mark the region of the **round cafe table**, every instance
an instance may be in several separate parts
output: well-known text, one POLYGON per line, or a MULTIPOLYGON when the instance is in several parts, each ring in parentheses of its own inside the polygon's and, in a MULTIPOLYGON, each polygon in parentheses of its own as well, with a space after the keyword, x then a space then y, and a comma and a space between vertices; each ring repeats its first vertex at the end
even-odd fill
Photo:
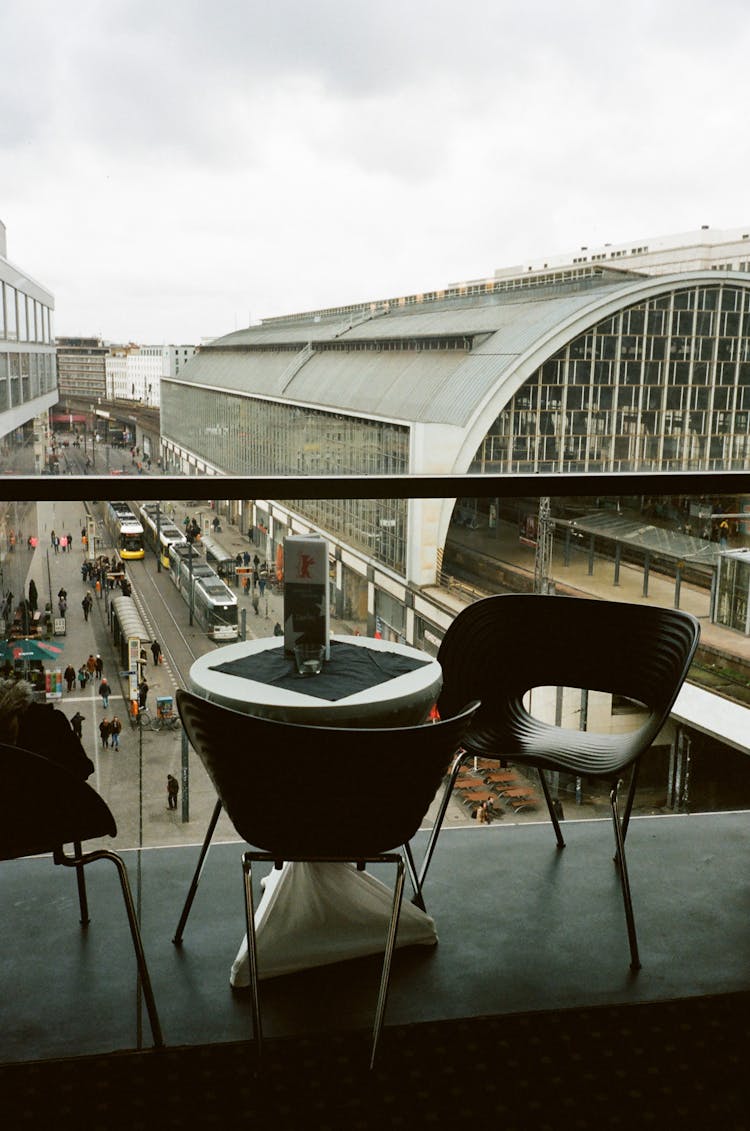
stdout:
MULTIPOLYGON (((238 643, 214 650, 195 661, 189 672, 188 685, 195 694, 236 711, 307 725, 385 727, 417 725, 426 721, 442 686, 441 665, 433 658, 410 646, 365 637, 336 635, 331 638, 331 656, 318 676, 298 676, 293 659, 284 655, 283 638, 272 637, 238 643)), ((265 978, 383 951, 392 904, 392 890, 368 873, 346 864, 293 862, 269 872, 255 916, 259 976, 265 978)), ((434 944, 438 938, 432 918, 409 902, 403 902, 396 945, 434 944)), ((231 968, 230 983, 238 987, 250 984, 246 937, 231 968)), ((205 853, 213 828, 211 824, 204 845, 205 853)))

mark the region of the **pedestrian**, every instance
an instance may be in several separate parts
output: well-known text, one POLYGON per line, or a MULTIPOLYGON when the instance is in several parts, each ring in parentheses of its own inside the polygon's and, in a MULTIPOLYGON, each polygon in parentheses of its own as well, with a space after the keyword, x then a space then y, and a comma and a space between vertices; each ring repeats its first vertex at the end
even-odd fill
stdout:
POLYGON ((145 709, 147 704, 147 698, 149 690, 149 686, 145 678, 141 682, 138 689, 138 705, 141 710, 145 709))
POLYGON ((68 694, 72 691, 74 685, 76 680, 76 672, 74 667, 69 663, 64 672, 64 678, 66 682, 68 694))
POLYGON ((86 662, 86 666, 88 670, 89 677, 93 678, 96 670, 96 662, 95 658, 93 654, 89 654, 89 656, 86 662))
POLYGON ((108 719, 105 716, 99 726, 99 729, 103 748, 108 748, 110 735, 111 731, 108 719))
POLYGON ((161 647, 158 640, 154 640, 151 645, 151 650, 153 658, 154 666, 158 666, 161 656, 161 647))
POLYGON ((67 592, 65 588, 61 587, 57 594, 58 600, 63 601, 67 601, 67 592))
POLYGON ((67 549, 67 535, 62 535, 59 539, 59 544, 61 549, 64 554, 67 549))
POLYGON ((105 710, 108 709, 109 703, 109 698, 111 693, 111 689, 106 677, 103 677, 98 688, 98 692, 102 698, 103 706, 105 710))
POLYGON ((101 599, 102 591, 102 587, 101 582, 99 577, 97 576, 95 584, 95 590, 97 599, 101 599))
POLYGON ((177 810, 177 797, 179 790, 179 785, 177 779, 172 775, 168 773, 167 780, 168 810, 177 810))
POLYGON ((59 614, 60 618, 65 618, 67 607, 66 601, 64 599, 60 599, 58 603, 59 614))
POLYGON ((283 635, 283 630, 281 625, 278 621, 274 624, 273 635, 278 637, 283 635))
POLYGON ((79 682, 81 692, 84 691, 89 678, 89 674, 85 665, 82 665, 79 669, 77 677, 79 682))
POLYGON ((266 577, 262 573, 259 577, 258 582, 259 594, 261 598, 264 596, 264 592, 266 584, 266 577))
POLYGON ((76 736, 80 740, 82 737, 82 723, 86 717, 77 711, 70 721, 71 722, 71 726, 76 736))
POLYGON ((72 552, 73 538, 71 533, 68 533, 66 537, 67 537, 67 548, 68 552, 72 552))
POLYGON ((103 663, 101 655, 97 654, 95 661, 95 670, 96 678, 101 679, 103 672, 103 663))
POLYGON ((255 592, 252 597, 252 601, 251 602, 256 616, 259 615, 259 597, 255 592))
POLYGON ((88 591, 81 602, 85 620, 87 623, 93 602, 90 591, 88 591))
POLYGON ((119 738, 122 728, 122 723, 118 716, 114 715, 110 724, 110 728, 112 744, 113 749, 119 749, 119 738))

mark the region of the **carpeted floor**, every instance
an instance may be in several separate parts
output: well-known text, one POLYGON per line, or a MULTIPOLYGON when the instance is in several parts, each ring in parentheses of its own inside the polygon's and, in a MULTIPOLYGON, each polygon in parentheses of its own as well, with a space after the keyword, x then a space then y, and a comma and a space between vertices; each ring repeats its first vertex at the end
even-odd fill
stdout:
POLYGON ((750 1047, 750 993, 652 1003, 492 1017, 386 1028, 375 1070, 367 1072, 369 1036, 361 1033, 267 1042, 262 1069, 257 1073, 253 1044, 242 1042, 0 1066, 0 1118, 7 1131, 64 1131, 73 1127, 87 1131, 244 1127, 292 1131, 305 1128, 359 1131, 488 1125, 507 1131, 628 1128, 738 1131, 750 1128, 750 1087, 747 1076, 750 1047))

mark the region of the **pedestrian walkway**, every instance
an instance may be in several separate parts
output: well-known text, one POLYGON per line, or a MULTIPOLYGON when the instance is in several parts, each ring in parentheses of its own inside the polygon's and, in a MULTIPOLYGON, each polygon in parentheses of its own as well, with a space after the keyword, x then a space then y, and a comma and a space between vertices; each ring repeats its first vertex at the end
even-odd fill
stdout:
MULTIPOLYGON (((78 679, 69 693, 63 680, 60 700, 50 700, 70 718, 78 711, 83 717, 81 742, 96 768, 89 783, 101 793, 116 813, 121 845, 138 843, 141 805, 148 808, 153 827, 146 835, 157 836, 159 843, 174 841, 166 820, 159 826, 162 814, 167 817, 166 773, 179 773, 181 750, 180 732, 140 736, 129 723, 129 681, 116 654, 107 621, 108 593, 97 598, 93 587, 82 582, 81 567, 84 557, 81 535, 87 512, 85 502, 37 503, 38 543, 25 568, 25 593, 32 578, 38 590, 40 608, 49 602, 55 615, 58 611, 58 592, 62 588, 68 592, 64 635, 51 636, 49 643, 60 650, 53 663, 45 663, 46 670, 64 671, 70 662, 77 672, 90 655, 100 656, 111 691, 107 710, 98 692, 99 680, 94 677, 82 691, 78 679), (103 747, 99 730, 102 719, 118 715, 123 725, 118 750, 103 747), (73 534, 73 551, 54 553, 50 539, 52 530, 73 534), (94 604, 87 620, 84 615, 81 601, 90 588, 94 604), (146 751, 141 768, 133 755, 142 748, 146 751)), ((177 680, 166 664, 154 665, 147 643, 146 677, 149 684, 148 706, 154 710, 158 695, 173 695, 177 680)), ((186 829, 176 831, 179 839, 195 839, 200 833, 186 829)), ((102 528, 102 553, 111 553, 106 534, 102 528)), ((202 801, 200 819, 213 802, 211 798, 202 801)), ((198 782, 190 794, 197 807, 199 797, 198 782)), ((172 826, 179 824, 180 813, 169 819, 172 826)), ((200 792, 211 793, 207 787, 200 792)))

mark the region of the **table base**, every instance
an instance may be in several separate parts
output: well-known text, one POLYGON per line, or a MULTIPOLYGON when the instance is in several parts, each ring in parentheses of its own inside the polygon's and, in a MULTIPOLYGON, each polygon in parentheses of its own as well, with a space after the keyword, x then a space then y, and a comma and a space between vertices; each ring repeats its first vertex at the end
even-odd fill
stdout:
MULTIPOLYGON (((383 952, 392 909, 393 890, 367 872, 358 872, 353 864, 292 862, 271 871, 265 882, 264 893, 255 913, 259 978, 270 978, 305 969, 383 952)), ((437 941, 434 919, 404 899, 401 910, 396 946, 434 945, 437 941)), ((229 983, 236 988, 249 986, 249 963, 245 936, 232 967, 229 983)))

